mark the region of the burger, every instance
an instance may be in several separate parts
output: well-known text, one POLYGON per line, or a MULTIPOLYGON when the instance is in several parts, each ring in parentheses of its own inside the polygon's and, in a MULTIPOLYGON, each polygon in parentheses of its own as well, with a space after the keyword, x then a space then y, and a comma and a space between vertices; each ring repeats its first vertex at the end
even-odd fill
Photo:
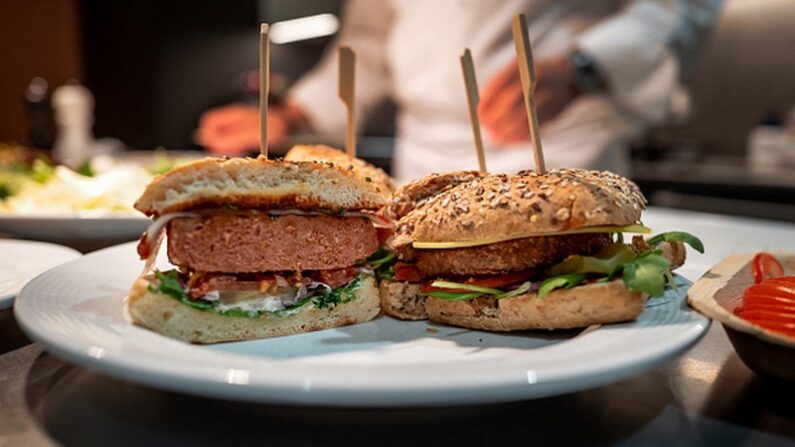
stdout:
POLYGON ((651 231, 639 221, 646 202, 638 187, 627 179, 609 172, 577 169, 555 169, 543 174, 525 170, 514 175, 482 175, 475 173, 456 173, 434 176, 409 184, 397 191, 386 212, 397 221, 395 235, 387 242, 394 255, 393 263, 380 267, 381 306, 384 312, 396 318, 414 320, 427 320, 470 328, 495 331, 578 328, 598 324, 633 320, 641 313, 648 296, 663 296, 666 284, 672 282, 671 270, 685 262, 684 242, 703 252, 703 247, 697 238, 682 232, 665 233, 646 239, 638 235, 626 244, 625 233, 647 234, 651 231))
POLYGON ((280 336, 368 321, 379 313, 379 299, 376 281, 366 259, 379 249, 378 227, 382 221, 375 212, 387 204, 391 186, 372 176, 377 169, 349 157, 346 162, 295 160, 271 160, 261 158, 205 159, 180 166, 154 179, 135 204, 135 208, 155 220, 138 245, 139 256, 147 261, 144 271, 132 287, 126 304, 134 323, 170 337, 193 343, 210 343, 280 336), (155 259, 164 237, 171 269, 154 269, 155 259))

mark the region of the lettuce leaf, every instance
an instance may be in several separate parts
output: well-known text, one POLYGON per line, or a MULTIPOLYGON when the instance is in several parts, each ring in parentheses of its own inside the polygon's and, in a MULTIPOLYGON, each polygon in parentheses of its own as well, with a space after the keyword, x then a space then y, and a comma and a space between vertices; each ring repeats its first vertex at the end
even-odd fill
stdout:
POLYGON ((218 309, 219 301, 210 301, 190 298, 183 287, 178 270, 171 270, 165 273, 155 270, 155 279, 149 283, 148 290, 152 293, 160 293, 170 297, 198 310, 207 311, 230 317, 238 317, 255 318, 265 314, 275 315, 280 317, 289 315, 305 305, 311 303, 318 308, 328 308, 355 300, 357 291, 361 286, 365 276, 359 275, 355 279, 344 285, 331 290, 323 289, 322 293, 305 297, 287 308, 276 311, 247 311, 239 309, 228 309, 223 311, 218 309))

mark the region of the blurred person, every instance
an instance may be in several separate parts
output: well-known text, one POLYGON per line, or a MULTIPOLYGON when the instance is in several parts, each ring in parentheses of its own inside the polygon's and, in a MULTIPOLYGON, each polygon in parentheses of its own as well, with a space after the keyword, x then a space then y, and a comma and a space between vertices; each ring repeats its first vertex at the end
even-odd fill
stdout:
MULTIPOLYGON (((534 166, 511 28, 512 16, 521 11, 527 15, 537 78, 536 103, 547 167, 588 167, 625 171, 626 144, 671 116, 671 100, 680 89, 681 74, 715 20, 721 0, 658 0, 615 1, 571 0, 481 0, 385 1, 351 0, 346 7, 341 32, 317 66, 296 82, 281 105, 269 107, 268 136, 270 145, 282 144, 292 133, 308 129, 322 137, 342 142, 347 114, 337 95, 337 45, 350 45, 357 53, 357 103, 360 126, 374 106, 389 96, 397 105, 397 134, 393 173, 400 182, 435 172, 475 168, 477 164, 471 135, 465 93, 458 57, 467 46, 472 52, 481 91, 479 114, 486 135, 487 163, 490 172, 510 172, 534 166)), ((210 152, 235 156, 259 147, 258 108, 233 104, 204 113, 199 123, 203 143, 210 152)))

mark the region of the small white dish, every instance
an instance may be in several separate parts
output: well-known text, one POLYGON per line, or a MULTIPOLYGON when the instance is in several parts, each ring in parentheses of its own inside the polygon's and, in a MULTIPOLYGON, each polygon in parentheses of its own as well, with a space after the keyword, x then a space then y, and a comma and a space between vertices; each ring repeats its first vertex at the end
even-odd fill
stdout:
POLYGON ((108 241, 120 242, 138 239, 151 223, 151 220, 142 215, 98 217, 15 215, 0 212, 0 233, 6 233, 14 236, 58 243, 84 243, 108 241))
POLYGON ((38 275, 60 264, 79 258, 81 254, 76 250, 58 245, 40 242, 5 239, 0 239, 0 310, 11 307, 15 298, 25 284, 38 275))
POLYGON ((123 308, 126 293, 143 266, 136 256, 134 244, 124 244, 87 255, 81 259, 42 274, 24 288, 15 306, 16 318, 25 333, 56 355, 122 379, 192 394, 239 400, 337 406, 369 406, 446 405, 521 400, 567 393, 621 380, 654 366, 685 351, 701 337, 709 327, 709 320, 686 306, 683 299, 689 282, 681 278, 680 297, 671 292, 663 298, 653 300, 635 322, 604 326, 584 333, 539 331, 504 334, 482 332, 419 322, 404 322, 382 316, 364 324, 280 338, 204 346, 186 344, 133 325, 123 308))

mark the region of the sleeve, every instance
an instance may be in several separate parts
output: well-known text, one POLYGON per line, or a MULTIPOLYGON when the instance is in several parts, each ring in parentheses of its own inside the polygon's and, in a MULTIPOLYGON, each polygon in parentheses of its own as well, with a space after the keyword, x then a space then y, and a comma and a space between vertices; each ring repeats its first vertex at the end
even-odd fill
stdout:
POLYGON ((340 141, 344 139, 346 116, 345 107, 339 99, 337 90, 338 80, 338 67, 337 46, 342 45, 350 46, 356 53, 356 89, 357 125, 361 126, 368 111, 389 93, 390 84, 386 62, 386 43, 394 14, 387 2, 360 0, 351 0, 346 6, 342 22, 342 28, 337 39, 329 45, 319 64, 312 70, 303 76, 290 90, 287 98, 301 106, 307 117, 310 125, 315 132, 333 140, 340 141))
POLYGON ((630 3, 618 14, 596 25, 581 35, 578 40, 578 47, 593 59, 609 86, 611 96, 622 107, 651 124, 659 123, 668 117, 670 99, 680 90, 679 80, 683 69, 683 62, 692 61, 698 41, 703 41, 719 12, 721 0, 638 0, 630 3))

